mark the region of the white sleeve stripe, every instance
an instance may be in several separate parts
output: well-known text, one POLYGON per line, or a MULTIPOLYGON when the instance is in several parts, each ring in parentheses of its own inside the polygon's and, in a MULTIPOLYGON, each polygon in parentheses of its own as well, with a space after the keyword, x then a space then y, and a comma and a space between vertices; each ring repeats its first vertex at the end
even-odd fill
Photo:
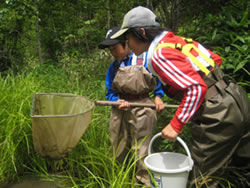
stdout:
POLYGON ((184 122, 182 123, 186 122, 186 120, 190 115, 191 113, 189 112, 192 112, 195 105, 193 105, 197 103, 196 97, 197 95, 197 90, 195 86, 192 86, 192 91, 193 89, 192 95, 193 93, 192 97, 192 101, 191 99, 189 107, 188 109, 183 117, 182 121, 184 122))
POLYGON ((187 97, 183 108, 181 113, 179 114, 178 119, 182 121, 183 122, 181 119, 185 113, 187 108, 189 104, 189 99, 190 101, 191 95, 190 96, 191 92, 190 88, 188 88, 187 97))
POLYGON ((168 62, 169 66, 171 66, 174 71, 175 72, 179 74, 181 79, 185 79, 184 78, 194 84, 198 84, 197 82, 187 75, 185 74, 178 68, 170 61, 163 56, 162 53, 162 49, 160 49, 159 52, 161 59, 162 59, 168 62))
POLYGON ((188 96, 186 100, 185 106, 189 105, 187 112, 186 110, 186 106, 185 109, 183 108, 182 112, 178 117, 182 123, 184 123, 188 122, 193 115, 198 104, 200 100, 201 93, 201 89, 199 85, 197 86, 192 86, 192 88, 188 88, 189 90, 189 92, 187 94, 188 96), (186 113, 185 114, 185 115, 182 114, 186 113), (191 100, 189 99, 192 98, 191 100))
POLYGON ((200 86, 197 81, 193 80, 192 78, 185 74, 179 69, 170 61, 163 56, 161 52, 161 49, 159 49, 159 57, 157 53, 154 54, 153 58, 153 62, 169 77, 178 85, 183 88, 186 88, 191 85, 194 84, 197 86, 192 85, 192 88, 188 88, 187 97, 183 108, 182 111, 178 117, 179 120, 184 123, 190 119, 190 118, 194 113, 200 99, 201 94, 201 90, 200 86), (196 95, 197 96, 199 97, 197 99, 196 95))
POLYGON ((196 91, 195 87, 193 86, 191 90, 192 90, 192 96, 190 101, 189 106, 185 113, 185 114, 182 118, 182 122, 184 123, 190 112, 193 105, 195 99, 196 91))
POLYGON ((190 84, 192 83, 188 82, 188 80, 184 78, 180 75, 181 71, 180 70, 176 68, 176 70, 172 70, 174 69, 169 66, 172 64, 168 59, 167 59, 163 57, 161 53, 160 52, 160 56, 157 55, 159 54, 155 54, 153 57, 153 60, 162 70, 164 69, 168 71, 169 74, 168 75, 173 81, 177 83, 180 87, 185 88, 190 85, 192 85, 190 84), (165 60, 168 63, 164 63, 165 60), (163 69, 162 68, 160 67, 163 67, 163 69))
POLYGON ((171 78, 176 84, 183 88, 185 88, 185 86, 178 80, 170 73, 167 67, 163 62, 163 64, 159 64, 158 61, 161 62, 161 60, 159 60, 157 61, 154 56, 153 59, 152 59, 155 64, 165 73, 167 77, 171 78))
POLYGON ((196 102, 190 114, 188 119, 185 121, 188 122, 189 121, 192 116, 193 116, 199 102, 201 97, 201 86, 199 85, 197 85, 198 89, 198 94, 196 102))

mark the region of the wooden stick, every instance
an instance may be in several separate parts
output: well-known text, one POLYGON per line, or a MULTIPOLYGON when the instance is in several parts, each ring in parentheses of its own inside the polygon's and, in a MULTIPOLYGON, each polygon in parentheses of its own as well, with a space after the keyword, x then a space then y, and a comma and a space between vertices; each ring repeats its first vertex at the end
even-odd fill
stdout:
MULTIPOLYGON (((121 102, 104 101, 103 101, 98 100, 96 101, 95 102, 96 105, 105 106, 117 106, 121 105, 121 102)), ((129 103, 131 107, 146 107, 155 108, 155 104, 143 103, 129 103)), ((178 108, 179 105, 164 104, 165 108, 178 108)))

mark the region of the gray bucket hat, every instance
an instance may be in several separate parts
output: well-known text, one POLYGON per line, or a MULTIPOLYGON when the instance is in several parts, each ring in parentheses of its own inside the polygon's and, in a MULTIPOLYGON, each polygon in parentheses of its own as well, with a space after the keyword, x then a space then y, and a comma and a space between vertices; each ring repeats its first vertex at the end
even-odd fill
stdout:
POLYGON ((160 27, 160 23, 157 21, 156 16, 150 9, 140 6, 139 6, 132 9, 128 12, 126 14, 123 19, 123 22, 120 31, 111 36, 111 39, 115 39, 123 35, 129 28, 144 27, 160 27))

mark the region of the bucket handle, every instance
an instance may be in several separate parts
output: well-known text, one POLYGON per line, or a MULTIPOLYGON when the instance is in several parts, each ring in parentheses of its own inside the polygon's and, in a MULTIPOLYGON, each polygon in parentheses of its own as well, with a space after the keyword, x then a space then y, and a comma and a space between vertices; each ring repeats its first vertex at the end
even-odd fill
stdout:
MULTIPOLYGON (((185 142, 178 136, 177 136, 176 140, 183 146, 188 156, 189 161, 190 165, 191 168, 189 169, 192 170, 193 162, 192 157, 191 159, 191 154, 185 142)), ((152 145, 155 139, 162 136, 162 133, 160 132, 153 136, 149 144, 148 151, 148 155, 149 155, 153 154, 151 153, 152 149, 152 145)))

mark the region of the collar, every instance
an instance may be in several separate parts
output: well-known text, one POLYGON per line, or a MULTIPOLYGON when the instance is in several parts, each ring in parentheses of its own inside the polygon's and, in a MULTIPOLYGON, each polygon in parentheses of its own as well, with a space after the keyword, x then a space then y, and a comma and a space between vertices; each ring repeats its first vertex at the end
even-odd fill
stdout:
POLYGON ((143 65, 145 66, 146 63, 147 65, 147 52, 143 52, 143 53, 138 56, 137 56, 133 53, 131 64, 131 65, 135 65, 138 63, 136 62, 138 58, 144 59, 143 60, 143 65))
POLYGON ((148 52, 147 60, 148 66, 149 71, 154 75, 157 75, 152 66, 151 59, 153 55, 154 51, 154 50, 159 43, 168 32, 169 31, 163 31, 162 33, 155 37, 155 39, 151 42, 148 52))
POLYGON ((122 67, 126 66, 130 63, 133 56, 133 53, 132 53, 128 55, 123 58, 119 63, 120 67, 122 67))

